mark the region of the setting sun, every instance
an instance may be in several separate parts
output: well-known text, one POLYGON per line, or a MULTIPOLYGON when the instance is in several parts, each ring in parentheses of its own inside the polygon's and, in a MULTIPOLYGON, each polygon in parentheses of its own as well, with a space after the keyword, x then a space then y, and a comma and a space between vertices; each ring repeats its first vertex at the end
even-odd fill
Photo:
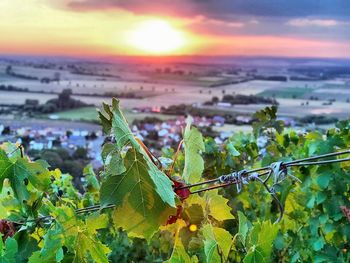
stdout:
POLYGON ((185 38, 182 32, 176 29, 169 23, 165 21, 161 20, 148 20, 137 24, 127 37, 130 45, 139 50, 145 52, 155 54, 165 54, 176 51, 183 47, 185 44, 185 38))

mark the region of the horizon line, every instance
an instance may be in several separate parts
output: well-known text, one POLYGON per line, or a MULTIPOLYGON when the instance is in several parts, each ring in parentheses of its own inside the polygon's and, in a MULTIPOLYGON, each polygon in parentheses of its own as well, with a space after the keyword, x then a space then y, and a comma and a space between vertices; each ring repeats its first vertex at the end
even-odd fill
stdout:
POLYGON ((7 57, 18 57, 51 58, 74 59, 89 60, 93 59, 100 60, 112 60, 117 58, 126 59, 159 59, 164 60, 168 59, 189 58, 206 58, 210 59, 221 58, 243 58, 247 59, 252 58, 277 59, 298 59, 321 60, 339 60, 346 61, 350 60, 350 57, 326 56, 300 56, 278 55, 263 55, 259 54, 255 55, 238 54, 216 55, 194 54, 185 54, 163 55, 130 55, 118 54, 94 55, 90 55, 52 54, 34 54, 28 53, 24 54, 8 53, 0 53, 0 58, 7 57))

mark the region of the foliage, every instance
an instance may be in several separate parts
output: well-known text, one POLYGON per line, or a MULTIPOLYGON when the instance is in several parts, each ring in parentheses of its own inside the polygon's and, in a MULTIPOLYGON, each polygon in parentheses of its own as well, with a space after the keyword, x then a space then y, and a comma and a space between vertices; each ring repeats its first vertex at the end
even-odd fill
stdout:
POLYGON ((189 195, 173 190, 173 186, 213 178, 239 170, 264 166, 276 161, 302 158, 348 148, 350 144, 350 126, 348 121, 341 122, 324 133, 318 132, 302 133, 284 129, 281 122, 276 121, 276 108, 272 107, 257 113, 253 134, 237 134, 222 145, 217 145, 212 138, 203 138, 197 129, 188 125, 185 130, 183 151, 175 152, 171 149, 163 149, 163 166, 131 132, 116 99, 110 105, 104 105, 100 116, 105 133, 112 139, 103 146, 102 154, 104 169, 97 177, 90 165, 84 169, 83 195, 72 185, 72 176, 50 168, 47 163, 40 160, 33 161, 22 155, 16 145, 5 143, 1 145, 0 154, 0 230, 3 242, 0 241, 0 262, 164 262, 272 262, 346 262, 350 260, 348 251, 350 224, 347 217, 350 205, 349 163, 336 163, 324 165, 290 168, 289 172, 301 179, 303 183, 287 180, 275 189, 285 208, 285 215, 279 224, 272 223, 278 215, 276 206, 264 188, 259 184, 252 182, 245 186, 239 195, 233 187, 189 195), (270 140, 262 148, 258 146, 257 139, 268 134, 270 140), (173 165, 165 165, 170 159, 174 160, 173 165))

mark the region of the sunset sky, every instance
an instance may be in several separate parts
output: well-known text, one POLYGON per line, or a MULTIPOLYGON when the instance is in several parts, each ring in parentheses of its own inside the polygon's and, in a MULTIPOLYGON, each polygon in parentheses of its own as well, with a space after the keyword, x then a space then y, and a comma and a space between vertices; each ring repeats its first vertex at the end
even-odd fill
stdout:
POLYGON ((135 55, 252 55, 275 56, 329 57, 350 58, 350 0, 195 0, 154 0, 150 1, 136 0, 0 0, 0 54, 57 55, 82 56, 135 55))

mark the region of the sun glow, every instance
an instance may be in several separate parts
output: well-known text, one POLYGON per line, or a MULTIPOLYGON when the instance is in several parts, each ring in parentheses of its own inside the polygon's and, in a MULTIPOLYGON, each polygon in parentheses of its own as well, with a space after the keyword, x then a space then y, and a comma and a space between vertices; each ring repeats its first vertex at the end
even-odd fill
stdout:
POLYGON ((169 23, 163 20, 148 20, 137 24, 127 37, 129 44, 133 47, 141 51, 152 54, 168 54, 177 51, 185 46, 186 42, 185 38, 184 33, 176 29, 169 23))

